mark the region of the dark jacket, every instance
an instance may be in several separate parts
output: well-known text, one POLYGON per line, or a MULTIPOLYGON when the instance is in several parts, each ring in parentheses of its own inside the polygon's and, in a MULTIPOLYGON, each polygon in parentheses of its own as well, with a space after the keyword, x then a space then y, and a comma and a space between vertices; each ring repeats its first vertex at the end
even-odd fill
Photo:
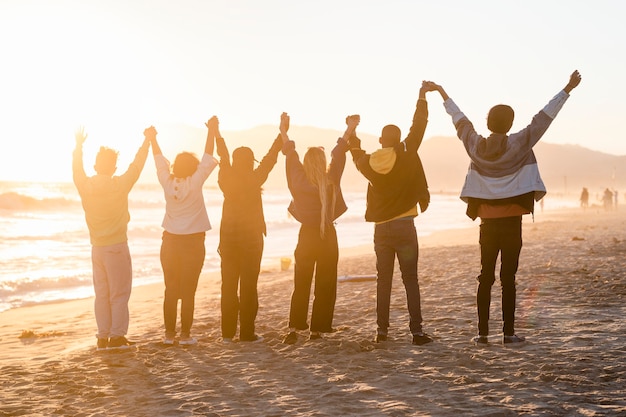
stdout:
POLYGON ((411 210, 419 203, 422 213, 426 210, 430 201, 430 196, 424 170, 417 151, 422 141, 427 123, 428 111, 426 100, 418 100, 410 131, 406 139, 395 146, 396 160, 392 169, 388 172, 383 174, 375 171, 370 164, 370 154, 359 148, 350 149, 357 169, 369 181, 367 191, 367 206, 365 216, 365 220, 369 222, 380 222, 389 220, 411 210))
MULTIPOLYGON (((288 185, 292 198, 288 210, 295 219, 304 225, 319 226, 321 219, 321 203, 317 187, 309 182, 305 174, 293 141, 288 141, 283 146, 283 152, 286 157, 286 172, 288 185)), ((330 183, 335 185, 327 191, 331 193, 334 189, 335 197, 334 211, 327 216, 330 221, 334 221, 344 213, 347 208, 340 186, 340 182, 344 169, 348 144, 340 138, 331 153, 331 160, 328 172, 330 183)))
POLYGON ((218 176, 218 184, 224 195, 220 234, 241 232, 246 233, 261 233, 266 234, 266 227, 262 204, 262 186, 276 163, 282 144, 280 136, 278 136, 267 153, 263 158, 256 169, 243 172, 234 168, 231 164, 229 153, 223 138, 216 138, 216 148, 220 161, 220 168, 218 176))

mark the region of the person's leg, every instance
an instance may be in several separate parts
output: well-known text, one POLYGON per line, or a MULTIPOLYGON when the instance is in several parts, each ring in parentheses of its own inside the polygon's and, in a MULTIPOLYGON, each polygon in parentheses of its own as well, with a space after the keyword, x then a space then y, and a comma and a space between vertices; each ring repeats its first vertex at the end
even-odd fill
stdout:
POLYGON ((402 220, 396 220, 390 225, 394 231, 395 239, 395 247, 402 278, 405 289, 407 301, 407 305, 410 318, 410 330, 413 335, 422 334, 422 328, 421 299, 418 277, 418 241, 415 226, 413 220, 404 219, 402 220))
POLYGON ((294 288, 291 299, 289 322, 289 327, 293 329, 302 330, 308 329, 307 319, 308 307, 317 251, 316 245, 319 241, 319 232, 317 228, 301 226, 297 245, 294 254, 295 259, 294 272, 294 288))
POLYGON ((316 264, 315 279, 314 298, 311 316, 311 332, 332 332, 332 324, 337 291, 337 268, 339 252, 336 231, 333 225, 326 228, 326 233, 324 239, 320 239, 319 246, 319 257, 316 264))
POLYGON ((205 232, 184 236, 179 245, 181 257, 181 339, 190 337, 190 333, 193 322, 195 305, 195 295, 205 256, 205 232))
POLYGON ((110 338, 127 335, 129 326, 129 310, 128 303, 130 298, 132 286, 132 264, 128 244, 125 242, 107 247, 105 257, 105 266, 109 280, 109 291, 111 310, 111 327, 110 338))
POLYGON ((105 266, 105 247, 92 247, 92 258, 93 282, 95 295, 94 308, 94 312, 98 331, 96 335, 98 339, 108 339, 110 335, 111 325, 111 312, 108 279, 105 266))
POLYGON ((236 334, 239 309, 239 301, 238 292, 240 271, 241 257, 240 249, 235 240, 227 237, 225 232, 220 240, 219 249, 219 253, 221 257, 221 325, 222 337, 225 339, 232 339, 236 334))
POLYGON ((257 285, 264 244, 263 236, 260 232, 257 236, 248 236, 246 240, 247 241, 243 251, 244 258, 241 269, 240 288, 240 340, 245 341, 253 341, 256 339, 255 328, 255 322, 258 310, 258 298, 257 285))
POLYGON ((516 283, 515 278, 519 263, 519 258, 522 246, 522 227, 521 216, 516 217, 506 218, 501 227, 501 242, 502 240, 500 279, 502 287, 502 308, 503 332, 505 336, 511 336, 515 334, 516 287, 516 283))
POLYGON ((500 248, 498 236, 498 224, 492 220, 482 220, 480 227, 480 235, 479 239, 481 258, 481 272, 477 279, 479 283, 477 293, 478 327, 478 331, 479 335, 485 336, 489 335, 489 324, 490 312, 491 290, 492 286, 495 281, 495 270, 497 258, 500 248))
POLYGON ((392 243, 393 239, 393 235, 387 223, 375 225, 374 238, 374 246, 376 257, 377 281, 377 297, 376 301, 377 323, 377 334, 386 336, 387 334, 389 325, 390 303, 395 256, 395 250, 392 243))
POLYGON ((160 253, 160 259, 164 277, 164 282, 165 288, 164 292, 163 311, 166 339, 173 340, 176 335, 176 328, 178 305, 178 301, 181 297, 180 280, 180 259, 178 255, 178 246, 174 235, 164 232, 162 239, 162 243, 160 253))

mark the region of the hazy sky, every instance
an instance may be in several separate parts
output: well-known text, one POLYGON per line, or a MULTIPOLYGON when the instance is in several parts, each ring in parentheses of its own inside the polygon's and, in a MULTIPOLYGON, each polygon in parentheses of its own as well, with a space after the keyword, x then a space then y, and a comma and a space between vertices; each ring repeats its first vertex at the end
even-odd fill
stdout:
MULTIPOLYGON (((485 116, 492 104, 507 103, 516 110, 515 130, 523 127, 567 82, 570 73, 577 68, 584 78, 544 138, 546 142, 575 144, 613 154, 626 155, 626 138, 623 131, 626 63, 626 1, 511 1, 325 0, 310 2, 278 0, 249 1, 69 0, 0 0, 0 55, 2 59, 0 83, 0 134, 4 150, 0 157, 0 180, 25 179, 70 180, 70 157, 75 127, 83 124, 89 135, 87 146, 108 145, 120 149, 122 158, 134 154, 142 139, 142 131, 147 125, 180 122, 199 127, 213 114, 219 115, 222 130, 241 130, 265 124, 277 124, 282 110, 290 113, 293 124, 344 130, 344 115, 361 113, 360 131, 377 135, 384 124, 395 123, 407 132, 422 79, 440 82, 481 132, 485 130, 485 116)), ((431 116, 425 137, 455 134, 436 92, 428 95, 431 116)))

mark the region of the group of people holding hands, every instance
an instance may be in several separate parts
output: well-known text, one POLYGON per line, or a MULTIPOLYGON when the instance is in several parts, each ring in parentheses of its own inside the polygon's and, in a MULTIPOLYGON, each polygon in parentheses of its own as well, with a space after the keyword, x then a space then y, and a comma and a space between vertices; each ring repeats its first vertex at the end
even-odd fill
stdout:
POLYGON ((367 179, 367 205, 364 220, 373 223, 377 274, 376 343, 388 340, 390 300, 394 267, 397 258, 406 294, 412 343, 419 346, 433 341, 423 330, 418 275, 418 243, 414 218, 429 207, 430 197, 426 177, 418 152, 428 122, 427 92, 438 92, 471 161, 460 197, 467 203, 467 214, 471 219, 481 218, 480 235, 481 271, 477 278, 478 331, 473 343, 488 343, 491 288, 495 281, 496 258, 501 257, 500 279, 502 288, 503 343, 518 343, 526 340, 515 333, 515 280, 522 243, 522 215, 534 213, 534 204, 546 194, 533 149, 582 77, 574 70, 565 86, 521 131, 509 134, 515 114, 508 105, 493 106, 486 119, 490 135, 483 138, 441 86, 431 81, 422 82, 409 134, 402 140, 401 130, 395 125, 384 125, 379 140, 380 148, 368 154, 355 132, 361 118, 357 115, 346 116, 346 129, 330 153, 330 163, 322 147, 310 147, 301 159, 288 135, 290 119, 287 113, 281 114, 279 132, 268 151, 258 164, 250 147, 239 147, 230 154, 215 116, 208 120, 205 149, 201 159, 186 151, 177 155, 172 164, 162 155, 154 126, 144 130, 145 140, 125 173, 116 177, 117 151, 102 146, 96 157, 95 176, 87 176, 83 167, 82 146, 87 136, 82 128, 77 131, 73 162, 73 179, 81 198, 91 241, 98 349, 124 349, 133 344, 126 338, 129 322, 128 303, 132 285, 132 266, 127 242, 128 194, 139 177, 151 146, 158 178, 164 192, 165 210, 160 258, 165 282, 163 309, 165 332, 163 343, 186 345, 198 343, 191 333, 195 294, 205 255, 205 233, 211 229, 202 190, 209 175, 219 165, 218 184, 224 196, 218 251, 221 258, 221 332, 224 343, 233 343, 238 331, 239 342, 257 342, 263 339, 254 331, 258 307, 257 285, 266 232, 261 191, 281 152, 285 155, 286 181, 292 198, 287 210, 300 224, 295 257, 294 278, 285 343, 295 344, 301 332, 308 330, 308 339, 318 339, 333 331, 339 252, 335 222, 347 209, 340 185, 348 151, 358 171, 367 179), (308 308, 313 280, 315 281, 310 321, 308 308), (177 333, 178 299, 180 303, 180 329, 177 333))

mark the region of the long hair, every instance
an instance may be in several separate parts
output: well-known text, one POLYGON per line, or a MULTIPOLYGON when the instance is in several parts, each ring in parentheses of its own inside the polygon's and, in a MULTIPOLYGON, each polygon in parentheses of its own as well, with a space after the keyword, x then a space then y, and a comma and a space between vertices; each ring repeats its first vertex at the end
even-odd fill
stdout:
POLYGON ((327 171, 326 156, 322 148, 314 147, 308 149, 303 158, 303 166, 306 178, 317 188, 321 204, 320 223, 320 235, 323 239, 325 236, 326 226, 332 222, 332 213, 334 213, 335 201, 336 199, 334 189, 335 185, 328 179, 327 171), (329 188, 332 192, 330 202, 328 198, 329 188))

